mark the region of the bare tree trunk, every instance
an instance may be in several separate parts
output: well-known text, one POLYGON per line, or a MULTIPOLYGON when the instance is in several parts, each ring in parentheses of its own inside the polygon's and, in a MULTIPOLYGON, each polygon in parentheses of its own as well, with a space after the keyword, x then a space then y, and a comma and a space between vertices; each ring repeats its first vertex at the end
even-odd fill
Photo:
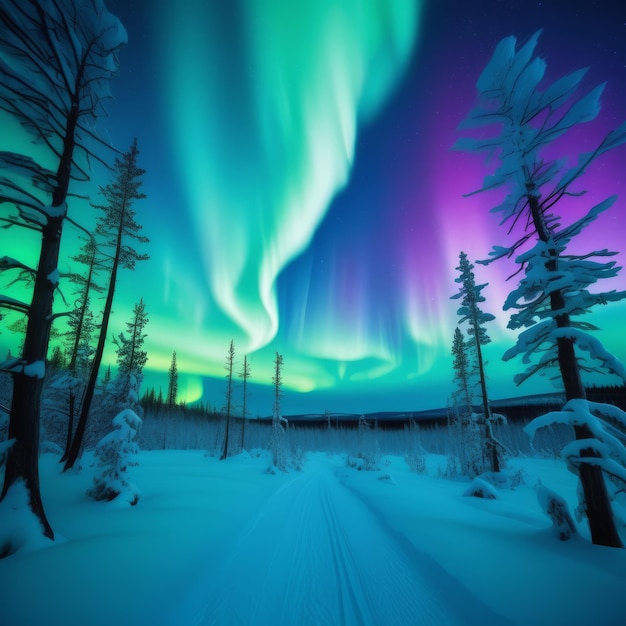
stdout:
POLYGON ((492 428, 492 417, 487 392, 486 379, 484 369, 484 364, 480 342, 478 323, 475 323, 475 336, 479 374, 481 388, 483 411, 485 418, 485 431, 483 440, 485 441, 490 462, 492 472, 499 472, 501 468, 497 445, 492 428))
POLYGON ((235 354, 233 341, 231 339, 226 367, 228 372, 227 381, 226 404, 226 419, 225 434, 222 455, 220 456, 220 460, 225 460, 228 456, 229 433, 230 425, 232 401, 232 382, 234 359, 235 354))
POLYGON ((123 210, 118 233, 116 248, 103 315, 98 342, 94 356, 87 385, 84 393, 79 417, 76 429, 64 467, 64 471, 72 468, 78 458, 83 442, 92 401, 95 390, 99 370, 103 355, 111 312, 119 263, 122 239, 123 210))
MULTIPOLYGON (((40 402, 44 379, 33 372, 26 373, 22 371, 13 374, 14 382, 8 436, 15 439, 14 445, 9 449, 6 461, 2 499, 12 485, 22 478, 29 493, 30 503, 33 513, 39 518, 46 536, 53 539, 54 535, 45 514, 40 494, 38 466, 40 422, 40 402)), ((50 218, 44 227, 39 261, 37 269, 22 358, 26 366, 41 363, 43 373, 46 358, 51 326, 53 298, 56 285, 49 278, 57 268, 62 228, 64 217, 50 218)))
POLYGON ((69 393, 68 410, 69 410, 67 430, 66 440, 64 452, 60 462, 64 463, 68 456, 71 445, 73 435, 74 425, 75 401, 75 397, 74 390, 70 388, 69 393))

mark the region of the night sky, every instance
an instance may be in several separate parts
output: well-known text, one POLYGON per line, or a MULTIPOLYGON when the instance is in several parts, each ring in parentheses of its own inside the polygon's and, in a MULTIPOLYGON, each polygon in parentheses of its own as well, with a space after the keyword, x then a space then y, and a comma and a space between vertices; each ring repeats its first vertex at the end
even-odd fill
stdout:
MULTIPOLYGON (((451 301, 460 249, 472 260, 485 258, 493 245, 511 242, 490 209, 495 197, 462 195, 479 188, 488 170, 480 156, 451 151, 459 124, 475 103, 475 83, 499 39, 512 34, 523 40, 543 28, 537 51, 547 62, 548 80, 589 65, 585 88, 607 81, 599 117, 559 143, 560 154, 573 157, 589 149, 626 118, 626 6, 611 0, 581 2, 504 0, 500 1, 286 0, 116 0, 106 4, 124 23, 130 40, 120 54, 121 68, 105 125, 114 146, 124 151, 137 135, 147 198, 134 206, 149 240, 150 260, 121 276, 114 308, 113 330, 121 328, 141 296, 149 314, 145 384, 165 388, 172 350, 177 352, 182 398, 222 405, 225 355, 232 338, 240 361, 248 353, 254 385, 249 401, 252 415, 271 414, 271 367, 275 350, 284 355, 285 392, 282 413, 337 411, 417 410, 445 406, 451 391, 451 347, 458 301, 451 301)), ((584 244, 626 252, 626 148, 622 146, 599 160, 582 181, 590 193, 559 209, 566 223, 606 196, 620 194, 618 201, 583 236, 584 244)), ((485 349, 492 398, 554 390, 545 377, 515 388, 511 377, 524 366, 518 362, 503 364, 500 357, 515 341, 502 308, 513 266, 505 262, 476 268, 477 282, 487 282, 485 310, 498 317, 487 329, 494 341, 485 349)), ((626 303, 617 303, 593 315, 605 347, 626 361, 626 303)), ((14 145, 22 136, 2 118, 14 145)), ((67 229, 65 251, 70 252, 77 236, 67 229)), ((624 272, 609 287, 626 289, 624 272)), ((106 173, 98 171, 96 183, 108 183, 106 173)), ((3 331, 0 343, 14 341, 3 331)))

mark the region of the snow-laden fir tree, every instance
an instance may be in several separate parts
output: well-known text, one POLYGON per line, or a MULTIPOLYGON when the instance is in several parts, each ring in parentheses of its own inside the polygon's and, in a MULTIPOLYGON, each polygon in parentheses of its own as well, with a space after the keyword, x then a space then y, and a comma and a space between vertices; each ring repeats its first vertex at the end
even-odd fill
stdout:
POLYGON ((519 48, 514 37, 507 37, 498 44, 492 58, 478 80, 479 103, 461 125, 463 129, 496 125, 497 133, 484 138, 462 138, 454 148, 486 153, 496 169, 484 179, 481 191, 502 187, 507 191, 504 200, 491 210, 501 215, 501 223, 509 225, 509 234, 518 228, 517 240, 503 247, 494 247, 489 262, 505 257, 515 257, 525 275, 506 300, 505 309, 513 311, 508 327, 521 330, 516 345, 504 355, 505 361, 519 355, 528 368, 515 378, 518 384, 551 366, 557 366, 567 399, 563 411, 551 413, 531 423, 529 432, 553 422, 567 422, 573 426, 576 441, 563 451, 569 466, 580 477, 580 511, 587 516, 593 543, 622 547, 613 516, 603 472, 625 475, 626 456, 615 430, 626 429, 626 416, 613 408, 587 403, 581 372, 590 371, 597 366, 626 380, 626 369, 588 333, 596 328, 592 323, 577 319, 597 305, 620 300, 626 296, 625 292, 588 290, 599 280, 614 277, 620 268, 606 258, 616 254, 606 249, 574 253, 569 243, 614 203, 616 197, 612 196, 590 208, 583 217, 565 226, 555 210, 568 211, 568 198, 584 194, 577 183, 595 159, 626 141, 626 122, 611 132, 588 152, 582 152, 574 159, 552 157, 554 141, 578 125, 593 120, 599 112, 603 84, 581 95, 580 86, 586 70, 575 71, 550 84, 543 83, 546 61, 533 55, 540 33, 536 33, 519 48))
POLYGON ((31 134, 44 160, 38 163, 29 153, 0 152, 0 197, 1 219, 5 227, 23 227, 40 233, 37 266, 31 267, 17 259, 3 257, 2 270, 28 272, 33 278, 32 296, 28 303, 6 294, 0 294, 0 305, 26 314, 28 320, 23 348, 20 357, 3 364, 1 368, 12 372, 13 388, 9 435, 15 442, 8 452, 1 499, 14 484, 23 482, 29 494, 29 506, 41 523, 45 535, 53 539, 53 532, 45 515, 40 493, 38 467, 41 394, 53 316, 53 304, 60 278, 58 269, 63 229, 68 219, 68 200, 76 182, 89 180, 91 160, 103 161, 102 153, 109 145, 99 137, 97 119, 105 114, 104 102, 110 95, 109 82, 118 72, 118 51, 126 41, 126 33, 118 19, 107 11, 103 0, 74 1, 69 0, 2 0, 0 7, 1 36, 0 41, 0 108, 31 134))
POLYGON ((273 466, 283 471, 286 471, 285 428, 288 421, 281 415, 281 406, 283 377, 282 373, 283 363, 283 356, 276 351, 274 363, 272 382, 274 386, 274 397, 272 421, 272 431, 270 445, 273 466))
POLYGON ((88 495, 97 500, 104 500, 109 501, 118 498, 134 506, 138 501, 141 491, 130 481, 129 468, 137 465, 136 457, 138 452, 138 446, 136 440, 142 421, 132 409, 124 409, 112 421, 114 429, 97 443, 95 454, 98 463, 93 487, 87 491, 88 495))
POLYGON ((482 291, 487 284, 476 284, 475 277, 473 271, 474 266, 469 261, 466 253, 460 251, 458 270, 460 274, 454 281, 460 284, 458 293, 450 297, 454 299, 461 299, 461 305, 457 311, 460 318, 459 324, 468 323, 467 332, 470 338, 470 344, 476 357, 476 368, 479 381, 482 407, 482 414, 478 420, 484 433, 485 457, 489 460, 491 472, 499 472, 501 468, 499 445, 495 438, 493 431, 493 418, 489 402, 482 346, 487 345, 491 340, 484 326, 488 322, 495 319, 494 315, 483 312, 480 305, 485 301, 482 291))

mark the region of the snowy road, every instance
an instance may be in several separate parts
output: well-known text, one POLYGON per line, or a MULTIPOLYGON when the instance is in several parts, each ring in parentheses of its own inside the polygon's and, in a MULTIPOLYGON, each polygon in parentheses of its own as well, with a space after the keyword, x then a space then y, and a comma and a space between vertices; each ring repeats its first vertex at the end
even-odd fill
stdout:
POLYGON ((287 484, 274 494, 243 534, 239 537, 222 567, 216 567, 194 592, 186 616, 177 615, 178 623, 215 626, 225 624, 240 625, 387 625, 502 624, 506 621, 491 612, 429 557, 416 551, 404 538, 393 531, 372 510, 344 485, 330 467, 320 464, 287 484))

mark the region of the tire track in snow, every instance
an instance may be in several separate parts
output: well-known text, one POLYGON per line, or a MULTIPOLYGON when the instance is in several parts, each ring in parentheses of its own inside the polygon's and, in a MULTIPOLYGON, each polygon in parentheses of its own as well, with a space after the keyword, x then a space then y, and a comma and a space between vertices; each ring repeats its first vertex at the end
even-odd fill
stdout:
POLYGON ((195 593, 204 595, 192 599, 194 616, 184 622, 198 626, 245 625, 291 625, 426 626, 476 624, 503 624, 503 620, 491 612, 429 557, 416 551, 408 541, 404 540, 350 490, 342 485, 326 466, 318 465, 285 485, 272 496, 240 538, 227 561, 214 567, 195 593))

